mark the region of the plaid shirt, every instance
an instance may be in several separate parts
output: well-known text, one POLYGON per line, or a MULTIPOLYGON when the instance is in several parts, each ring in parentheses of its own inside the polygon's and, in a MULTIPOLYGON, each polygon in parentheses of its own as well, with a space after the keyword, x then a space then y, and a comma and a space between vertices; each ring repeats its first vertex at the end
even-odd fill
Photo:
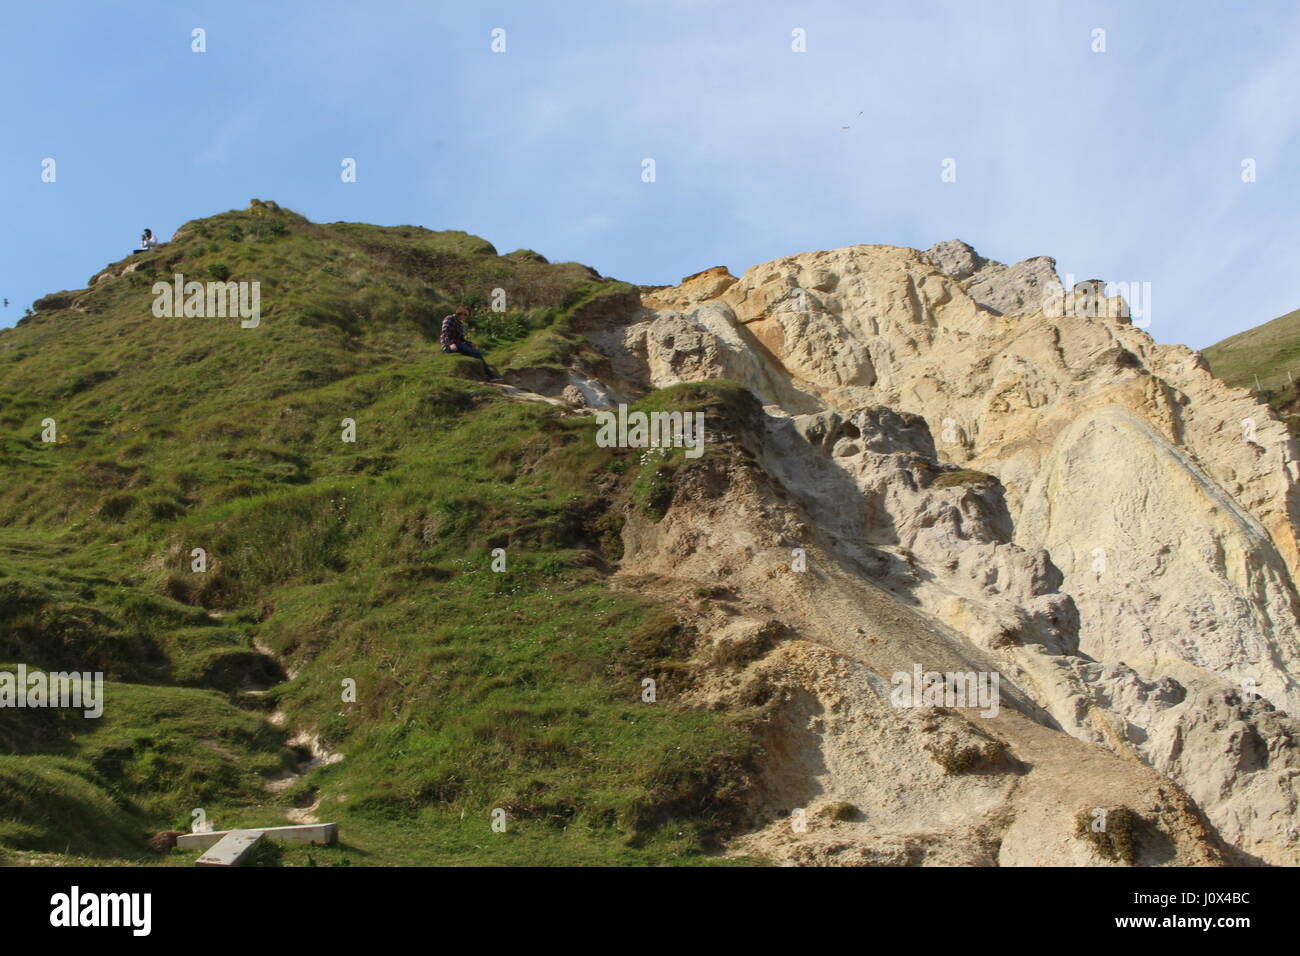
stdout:
POLYGON ((453 314, 445 317, 442 321, 440 337, 440 345, 458 345, 466 342, 463 326, 458 317, 453 314))

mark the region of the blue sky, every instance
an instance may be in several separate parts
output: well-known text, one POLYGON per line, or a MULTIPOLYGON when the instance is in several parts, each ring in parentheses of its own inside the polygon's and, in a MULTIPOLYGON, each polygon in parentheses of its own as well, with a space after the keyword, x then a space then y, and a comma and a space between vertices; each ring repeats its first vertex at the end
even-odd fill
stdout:
POLYGON ((1200 347, 1300 306, 1297 152, 1300 147, 1300 7, 1292 2, 807 2, 398 2, 350 0, 298 2, 3 2, 0 65, 6 107, 0 153, 0 282, 0 327, 12 325, 42 293, 83 286, 103 266, 128 254, 145 225, 165 238, 187 220, 270 198, 311 218, 462 229, 486 237, 502 252, 523 246, 637 283, 669 283, 712 265, 742 269, 786 254, 863 242, 924 247, 957 236, 1002 262, 1052 254, 1063 276, 1152 283, 1152 336, 1200 347), (357 159, 357 183, 340 182, 342 158, 357 159), (206 29, 207 53, 190 51, 194 27, 206 29), (491 52, 491 30, 506 30, 506 53, 491 52), (45 157, 57 162, 57 182, 40 181, 45 157), (940 181, 945 158, 956 159, 957 182, 940 181), (1256 160, 1257 182, 1241 182, 1244 158, 1256 160), (656 161, 656 182, 640 179, 645 157, 656 161), (805 30, 807 52, 791 51, 794 29, 805 30), (1106 30, 1106 52, 1091 51, 1096 28, 1106 30))

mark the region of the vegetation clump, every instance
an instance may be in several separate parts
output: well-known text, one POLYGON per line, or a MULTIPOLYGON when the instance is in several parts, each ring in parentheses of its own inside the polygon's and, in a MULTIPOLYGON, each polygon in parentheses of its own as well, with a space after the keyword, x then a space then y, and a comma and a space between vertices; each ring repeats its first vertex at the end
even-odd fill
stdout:
POLYGON ((997 478, 987 473, 968 469, 957 469, 959 470, 941 472, 935 477, 933 486, 939 488, 972 486, 996 484, 997 478))
POLYGON ((1104 815, 1099 815, 1091 810, 1081 810, 1075 817, 1075 835, 1089 843, 1103 859, 1131 865, 1136 861, 1139 849, 1139 835, 1144 821, 1138 814, 1126 807, 1104 808, 1104 815))
POLYGON ((823 818, 836 822, 849 822, 859 819, 861 814, 857 807, 846 801, 836 801, 825 805, 819 810, 818 815, 823 818))

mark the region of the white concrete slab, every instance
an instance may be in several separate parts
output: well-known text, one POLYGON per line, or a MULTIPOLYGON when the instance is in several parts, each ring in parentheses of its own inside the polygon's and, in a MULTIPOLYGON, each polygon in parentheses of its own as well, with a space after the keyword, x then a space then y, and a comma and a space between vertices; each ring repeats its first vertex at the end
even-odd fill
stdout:
POLYGON ((177 837, 177 846, 183 849, 194 849, 205 850, 219 842, 230 833, 243 832, 257 832, 276 842, 303 844, 330 845, 337 842, 338 823, 320 823, 263 828, 244 828, 240 830, 228 830, 182 834, 177 837))
POLYGON ((230 831, 198 858, 195 866, 241 866, 255 846, 263 837, 263 831, 250 830, 248 831, 230 831))

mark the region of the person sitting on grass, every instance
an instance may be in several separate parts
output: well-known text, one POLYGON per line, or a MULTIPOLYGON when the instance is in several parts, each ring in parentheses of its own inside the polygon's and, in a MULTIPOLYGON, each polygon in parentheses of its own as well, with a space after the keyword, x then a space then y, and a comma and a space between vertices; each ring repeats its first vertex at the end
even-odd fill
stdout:
POLYGON ((142 248, 133 250, 133 254, 149 251, 161 245, 149 228, 145 228, 140 241, 142 248))
POLYGON ((454 313, 443 318, 441 327, 440 344, 444 353, 455 353, 479 359, 482 363, 486 376, 490 379, 501 378, 487 362, 481 351, 465 338, 464 326, 470 319, 471 309, 467 306, 462 306, 454 313))

